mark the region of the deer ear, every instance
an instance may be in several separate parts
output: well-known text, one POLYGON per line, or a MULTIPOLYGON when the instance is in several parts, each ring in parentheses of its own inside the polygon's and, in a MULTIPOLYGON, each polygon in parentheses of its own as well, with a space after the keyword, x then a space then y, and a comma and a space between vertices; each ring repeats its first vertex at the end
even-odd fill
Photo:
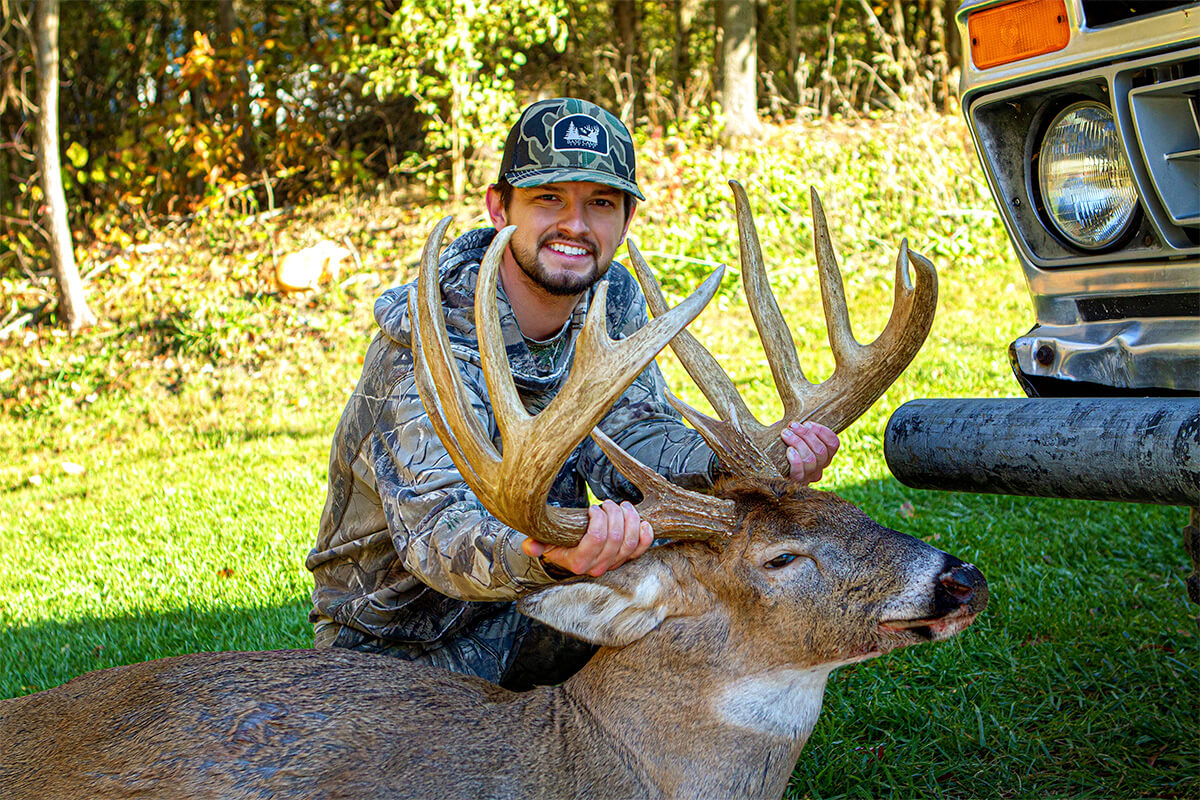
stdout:
POLYGON ((670 613, 671 598, 679 595, 678 586, 671 572, 651 559, 642 558, 629 562, 599 578, 586 579, 553 585, 521 598, 517 607, 520 612, 551 627, 594 644, 608 646, 623 646, 639 639, 659 625, 670 613))

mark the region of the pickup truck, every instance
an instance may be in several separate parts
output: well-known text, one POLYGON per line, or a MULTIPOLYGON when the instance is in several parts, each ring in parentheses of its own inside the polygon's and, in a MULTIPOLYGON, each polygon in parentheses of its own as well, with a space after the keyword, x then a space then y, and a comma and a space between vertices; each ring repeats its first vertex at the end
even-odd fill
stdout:
MULTIPOLYGON (((986 179, 1013 244, 1032 299, 1034 325, 1007 347, 1013 374, 1028 399, 935 399, 910 401, 892 415, 885 436, 885 454, 893 474, 906 485, 922 488, 1183 505, 1193 510, 1184 538, 1195 567, 1200 557, 1200 2, 1151 0, 965 0, 955 15, 964 53, 960 100, 986 179)), ((1200 603, 1200 568, 1188 580, 1189 596, 1200 603)))

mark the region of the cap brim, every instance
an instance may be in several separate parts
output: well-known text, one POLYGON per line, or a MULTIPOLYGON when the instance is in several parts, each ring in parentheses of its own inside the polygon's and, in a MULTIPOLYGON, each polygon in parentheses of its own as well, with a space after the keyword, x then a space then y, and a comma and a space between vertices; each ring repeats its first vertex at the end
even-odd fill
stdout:
POLYGON ((553 167, 510 171, 503 176, 513 187, 524 188, 559 182, 588 182, 599 183, 629 193, 639 200, 644 201, 645 197, 635 183, 605 172, 576 167, 553 167))

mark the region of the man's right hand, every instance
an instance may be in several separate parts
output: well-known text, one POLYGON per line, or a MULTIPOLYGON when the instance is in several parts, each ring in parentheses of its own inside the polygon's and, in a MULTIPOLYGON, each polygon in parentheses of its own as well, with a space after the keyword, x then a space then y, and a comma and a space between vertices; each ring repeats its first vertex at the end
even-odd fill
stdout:
POLYGON ((550 545, 527 538, 523 544, 523 551, 531 557, 541 559, 577 575, 601 576, 607 571, 643 554, 653 542, 653 532, 649 523, 642 520, 633 506, 628 501, 618 504, 611 500, 604 500, 600 505, 590 507, 588 527, 579 544, 573 547, 550 545))

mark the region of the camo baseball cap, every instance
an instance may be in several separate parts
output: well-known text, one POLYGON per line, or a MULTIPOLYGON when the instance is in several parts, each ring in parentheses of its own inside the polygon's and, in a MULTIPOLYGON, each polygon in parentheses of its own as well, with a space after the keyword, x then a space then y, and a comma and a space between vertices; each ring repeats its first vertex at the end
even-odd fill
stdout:
POLYGON ((626 127, 616 116, 594 104, 574 98, 558 98, 535 102, 524 110, 507 138, 498 176, 516 187, 530 187, 555 182, 596 182, 622 190, 641 200, 645 199, 637 185, 633 142, 626 127))

